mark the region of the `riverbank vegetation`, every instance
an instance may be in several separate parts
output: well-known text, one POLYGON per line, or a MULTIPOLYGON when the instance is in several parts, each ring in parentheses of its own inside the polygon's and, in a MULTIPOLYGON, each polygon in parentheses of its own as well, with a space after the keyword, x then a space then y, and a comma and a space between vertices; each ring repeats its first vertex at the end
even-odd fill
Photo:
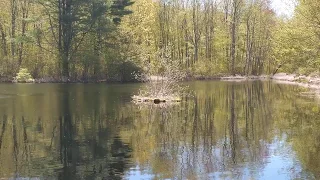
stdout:
POLYGON ((207 77, 238 74, 245 75, 251 75, 272 74, 278 67, 280 72, 298 73, 302 74, 317 73, 320 61, 319 57, 320 23, 319 2, 308 0, 298 0, 295 12, 291 17, 278 17, 271 8, 270 1, 264 0, 247 1, 237 0, 195 0, 191 1, 179 0, 134 0, 93 0, 89 1, 81 0, 1 0, 0 5, 0 79, 12 80, 21 68, 25 68, 35 79, 55 81, 130 81, 134 80, 133 72, 142 72, 159 76, 163 73, 163 67, 159 60, 170 57, 170 61, 178 64, 184 74, 190 77, 207 77), (163 51, 170 52, 170 56, 163 51))

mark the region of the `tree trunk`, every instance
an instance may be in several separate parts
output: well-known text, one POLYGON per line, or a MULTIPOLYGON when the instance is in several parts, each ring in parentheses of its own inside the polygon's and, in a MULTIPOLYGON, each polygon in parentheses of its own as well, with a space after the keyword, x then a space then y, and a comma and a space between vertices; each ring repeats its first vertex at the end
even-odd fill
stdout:
POLYGON ((237 24, 238 4, 237 0, 233 0, 233 11, 232 15, 231 30, 231 74, 234 75, 235 75, 235 68, 236 50, 236 28, 237 24))
POLYGON ((59 41, 58 43, 59 53, 62 63, 62 78, 68 81, 70 76, 69 71, 69 67, 71 56, 70 58, 71 45, 73 36, 72 33, 73 33, 72 26, 72 0, 59 0, 58 7, 59 5, 59 41))
MULTIPOLYGON (((21 27, 21 36, 24 37, 25 37, 26 30, 27 26, 26 18, 28 18, 28 10, 30 2, 31 1, 25 0, 23 0, 21 3, 22 18, 21 27)), ((19 48, 18 66, 19 67, 20 67, 22 63, 22 59, 23 53, 24 43, 22 39, 22 43, 21 41, 19 48)))
POLYGON ((17 4, 16 0, 11 0, 10 2, 12 3, 10 4, 11 10, 11 40, 12 38, 11 45, 11 55, 12 63, 14 63, 15 59, 15 41, 14 41, 16 34, 16 24, 17 8, 17 4))
POLYGON ((193 17, 192 15, 193 21, 193 33, 194 37, 193 41, 194 49, 194 56, 193 63, 197 62, 198 60, 199 43, 200 39, 199 24, 198 25, 199 20, 198 15, 199 17, 198 11, 199 7, 197 6, 199 6, 197 0, 193 0, 193 17))
POLYGON ((6 36, 5 32, 1 23, 0 24, 0 28, 1 38, 2 50, 5 57, 9 56, 8 55, 7 44, 6 36))

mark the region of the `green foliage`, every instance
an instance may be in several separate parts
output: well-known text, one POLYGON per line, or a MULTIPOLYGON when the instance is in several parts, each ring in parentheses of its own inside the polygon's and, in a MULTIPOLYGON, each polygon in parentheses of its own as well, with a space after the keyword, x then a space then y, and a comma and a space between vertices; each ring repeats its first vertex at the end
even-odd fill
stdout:
POLYGON ((171 48, 170 59, 180 65, 180 70, 195 76, 214 76, 220 74, 234 73, 248 75, 270 74, 281 64, 280 72, 307 74, 320 70, 320 42, 319 13, 320 3, 315 1, 307 0, 299 2, 293 18, 284 20, 273 13, 269 2, 260 0, 244 3, 238 0, 224 1, 220 5, 212 1, 194 1, 186 6, 184 0, 168 1, 138 0, 134 1, 128 0, 94 0, 90 1, 82 0, 67 1, 59 0, 38 0, 27 3, 15 3, 17 14, 12 14, 14 6, 9 6, 10 0, 3 0, 0 7, 4 7, 0 13, 0 64, 4 67, 3 76, 13 77, 20 67, 26 67, 35 78, 53 77, 57 79, 64 77, 72 81, 83 80, 112 80, 127 81, 131 79, 131 71, 136 70, 149 71, 157 75, 164 69, 158 65, 162 57, 158 52, 166 48, 171 48), (234 30, 232 24, 233 16, 237 23, 234 30), (59 2, 69 4, 63 7, 59 2), (228 7, 221 7, 229 2, 228 7), (28 10, 27 18, 23 15, 28 10), (233 14, 236 4, 237 12, 233 14), (11 21, 15 18, 15 24, 11 21))
POLYGON ((15 82, 23 83, 27 83, 34 82, 34 80, 31 75, 26 68, 20 68, 19 72, 18 72, 16 77, 14 79, 15 82))
POLYGON ((320 44, 319 45, 320 36, 319 38, 320 29, 318 25, 320 15, 318 11, 320 7, 320 3, 317 1, 305 0, 307 1, 300 1, 296 9, 294 17, 292 19, 284 21, 278 21, 276 30, 274 31, 273 48, 273 56, 277 63, 282 65, 282 71, 290 73, 308 74, 319 70, 320 64, 319 52, 320 44))
POLYGON ((112 5, 111 8, 111 14, 114 16, 113 21, 114 23, 119 24, 121 22, 121 18, 125 15, 131 14, 133 12, 130 10, 126 9, 127 6, 131 6, 134 2, 133 2, 129 0, 114 0, 112 5))
MULTIPOLYGON (((231 24, 230 19, 233 18, 229 14, 230 8, 227 13, 216 4, 211 1, 195 1, 188 6, 181 5, 185 1, 162 1, 159 3, 149 0, 138 0, 132 7, 133 14, 130 15, 123 19, 122 27, 124 32, 123 36, 127 37, 129 49, 128 55, 134 54, 137 61, 145 64, 149 64, 155 74, 162 69, 157 69, 158 59, 156 52, 163 48, 171 47, 172 51, 172 60, 181 63, 184 71, 187 71, 194 75, 207 76, 224 73, 230 73, 231 69, 231 24), (224 14, 228 14, 227 18, 224 14), (204 8, 201 7, 204 3, 204 8)), ((271 32, 274 26, 273 22, 274 14, 271 13, 270 4, 258 1, 246 4, 238 3, 241 12, 236 13, 237 24, 236 29, 235 59, 234 68, 237 74, 245 74, 245 66, 248 70, 248 74, 261 74, 272 65, 270 54, 272 49, 270 48, 271 32), (247 60, 248 52, 250 52, 250 60, 247 60), (247 18, 249 26, 246 24, 247 18), (249 27, 248 36, 246 34, 249 27), (251 47, 246 46, 249 43, 251 47)))
POLYGON ((140 68, 134 63, 130 61, 116 60, 112 61, 109 61, 107 65, 107 77, 108 81, 127 82, 129 82, 136 81, 136 80, 133 74, 135 72, 139 72, 140 70, 140 68))

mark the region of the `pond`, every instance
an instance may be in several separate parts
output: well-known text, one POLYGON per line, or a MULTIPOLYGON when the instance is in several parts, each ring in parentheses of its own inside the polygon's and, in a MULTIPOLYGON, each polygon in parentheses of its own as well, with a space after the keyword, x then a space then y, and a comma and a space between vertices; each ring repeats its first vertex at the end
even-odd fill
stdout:
POLYGON ((279 84, 269 81, 229 82, 212 81, 185 82, 193 94, 183 98, 182 102, 171 106, 153 105, 137 105, 131 102, 131 97, 145 84, 0 84, 0 178, 69 179, 273 179, 320 179, 320 104, 316 97, 306 96, 308 90, 296 86, 279 84))

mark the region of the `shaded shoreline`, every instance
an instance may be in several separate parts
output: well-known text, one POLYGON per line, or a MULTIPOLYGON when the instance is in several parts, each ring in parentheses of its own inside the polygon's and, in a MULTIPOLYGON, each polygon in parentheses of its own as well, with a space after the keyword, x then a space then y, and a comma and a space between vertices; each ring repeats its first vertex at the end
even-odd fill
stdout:
POLYGON ((32 82, 13 82, 15 81, 8 78, 1 78, 0 76, 0 83, 24 84, 35 84, 50 83, 54 84, 55 83, 71 83, 69 84, 78 83, 130 83, 139 82, 137 81, 130 81, 112 80, 101 79, 93 80, 64 80, 52 78, 46 78, 34 79, 34 81, 32 82))

